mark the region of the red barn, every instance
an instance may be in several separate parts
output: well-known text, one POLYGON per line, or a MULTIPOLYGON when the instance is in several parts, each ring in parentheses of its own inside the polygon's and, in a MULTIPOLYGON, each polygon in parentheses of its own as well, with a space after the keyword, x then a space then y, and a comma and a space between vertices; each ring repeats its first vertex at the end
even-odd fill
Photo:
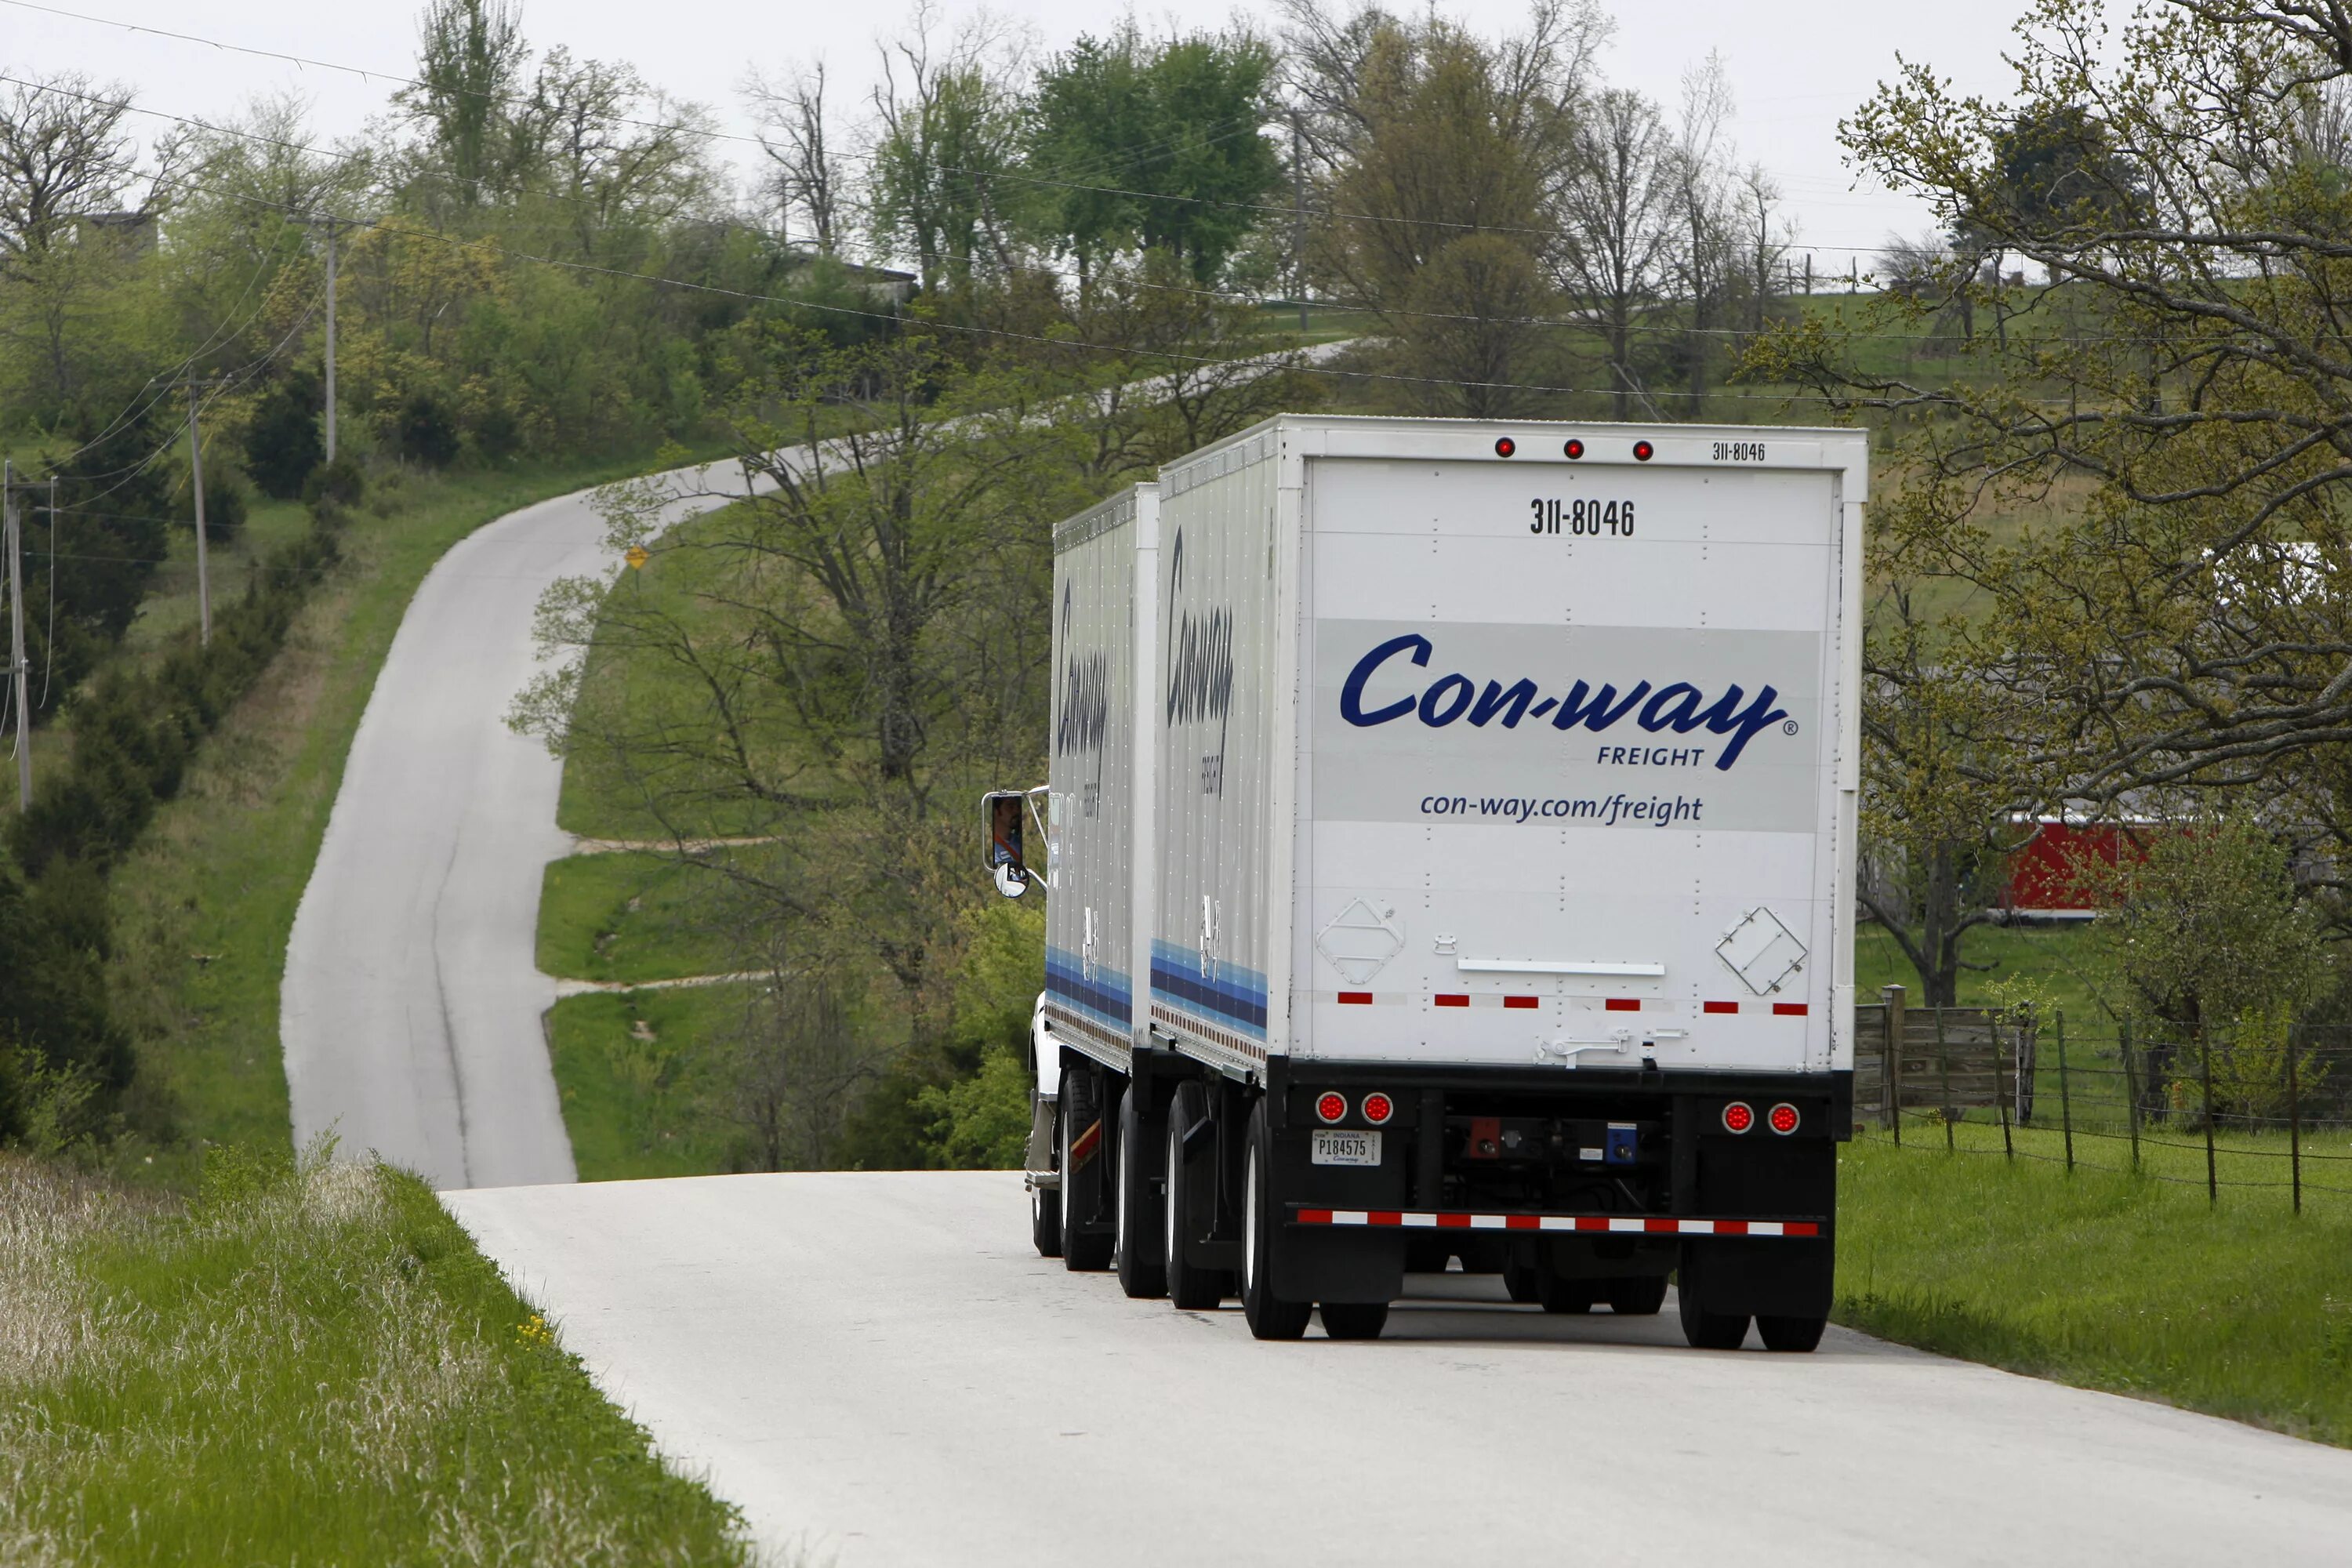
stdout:
MULTIPOLYGON (((2099 912, 2086 890, 2076 886, 2077 868, 2091 857, 2112 868, 2125 855, 2133 853, 2131 834, 2145 839, 2150 830, 2168 830, 2154 818, 2131 818, 2120 823, 2053 817, 2030 819, 2034 831, 2030 840, 2011 853, 2004 908, 2014 916, 2043 920, 2089 920, 2099 912)), ((2015 826, 2026 826, 2029 819, 2019 818, 2015 826)))

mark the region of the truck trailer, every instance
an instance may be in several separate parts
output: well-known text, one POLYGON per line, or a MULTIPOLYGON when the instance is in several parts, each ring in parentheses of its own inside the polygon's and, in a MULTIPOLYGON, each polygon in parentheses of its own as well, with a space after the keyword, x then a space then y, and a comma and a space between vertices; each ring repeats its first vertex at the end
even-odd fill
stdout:
POLYGON ((1512 1297, 1559 1312, 1657 1313, 1673 1279, 1685 1336, 1699 1348, 1812 1349, 1832 1301, 1837 1142, 1850 1137, 1864 434, 1851 430, 1280 416, 1191 455, 1056 529, 1049 783, 986 800, 989 866, 1008 895, 1043 887, 1048 951, 1031 1038, 1036 1080, 1026 1175, 1036 1247, 1077 1270, 1114 1267, 1127 1293, 1206 1310, 1236 1294, 1258 1338, 1376 1337, 1412 1270, 1499 1271, 1512 1297))

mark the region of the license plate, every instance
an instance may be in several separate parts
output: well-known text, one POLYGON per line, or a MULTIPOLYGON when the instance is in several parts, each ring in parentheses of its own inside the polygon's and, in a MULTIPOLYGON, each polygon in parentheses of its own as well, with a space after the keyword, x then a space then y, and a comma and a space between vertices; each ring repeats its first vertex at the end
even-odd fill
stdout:
POLYGON ((1381 1163, 1381 1133, 1375 1131, 1360 1131, 1317 1130, 1312 1134, 1311 1164, 1325 1165, 1376 1167, 1381 1163))

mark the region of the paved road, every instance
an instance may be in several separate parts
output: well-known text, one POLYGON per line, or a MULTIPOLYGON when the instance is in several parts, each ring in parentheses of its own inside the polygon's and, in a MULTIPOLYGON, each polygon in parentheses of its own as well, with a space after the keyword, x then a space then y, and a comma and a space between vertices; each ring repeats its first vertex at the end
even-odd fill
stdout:
POLYGON ((557 991, 534 967, 537 910, 544 864, 567 853, 572 840, 554 826, 562 765, 539 743, 509 731, 503 716, 535 668, 532 616, 542 591, 559 577, 598 570, 604 527, 583 491, 510 513, 457 544, 425 578, 403 621, 356 733, 328 828, 291 934, 281 995, 281 1029, 298 1142, 331 1129, 348 1155, 375 1152, 446 1188, 572 1181, 575 1175, 540 1022, 557 991))
MULTIPOLYGON (((348 1156, 377 1152, 446 1188, 572 1182, 576 1176, 542 1035, 541 1016, 560 993, 534 966, 536 921, 544 866, 573 843, 554 826, 562 767, 540 744, 508 731, 503 717, 536 668, 531 631, 538 599, 553 581, 610 564, 599 547, 605 529, 584 491, 513 512, 468 537, 436 565, 413 601, 370 698, 291 936, 281 992, 281 1033, 298 1143, 331 1130, 348 1156)), ((670 524, 740 492, 741 469, 724 464, 667 474, 670 524)), ((1129 395, 1146 400, 1165 394, 1165 376, 1131 384, 1129 395)), ((1344 342, 1306 349, 1310 363, 1346 349, 1344 342)))
POLYGON ((449 1205, 667 1452, 743 1507, 762 1539, 848 1568, 892 1565, 1602 1563, 2342 1563, 2352 1558, 2352 1455, 2235 1425, 1904 1351, 1833 1329, 1812 1357, 1685 1350, 1672 1320, 1555 1319, 1508 1304, 1486 1279, 1424 1281, 1458 1298, 1400 1306, 1377 1343, 1255 1344, 1234 1309, 1202 1314, 1124 1300, 1109 1275, 1072 1276, 1031 1251, 1017 1175, 906 1173, 743 1176, 450 1194, 449 1205))

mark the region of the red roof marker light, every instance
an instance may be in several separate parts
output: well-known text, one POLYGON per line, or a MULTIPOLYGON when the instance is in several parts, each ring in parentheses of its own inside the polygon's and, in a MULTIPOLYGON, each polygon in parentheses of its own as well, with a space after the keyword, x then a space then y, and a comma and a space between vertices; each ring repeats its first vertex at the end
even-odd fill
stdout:
POLYGON ((1516 453, 1516 442, 1509 437, 1497 437, 1493 447, 1497 457, 1507 458, 1516 453))
POLYGON ((1654 454, 1654 448, 1652 443, 1646 440, 1637 440, 1633 447, 1633 454, 1636 460, 1645 462, 1651 459, 1654 454))
POLYGON ((1565 457, 1572 460, 1581 458, 1585 453, 1585 444, 1579 438, 1569 438, 1563 447, 1565 457))

